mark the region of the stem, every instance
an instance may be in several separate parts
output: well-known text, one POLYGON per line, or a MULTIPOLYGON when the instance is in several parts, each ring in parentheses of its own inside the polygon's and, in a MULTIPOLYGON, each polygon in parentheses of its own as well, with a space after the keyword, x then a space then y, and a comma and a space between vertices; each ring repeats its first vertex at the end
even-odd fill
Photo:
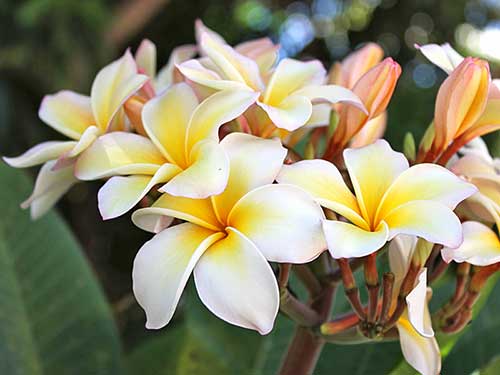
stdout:
POLYGON ((392 272, 388 272, 383 275, 383 290, 382 305, 380 317, 379 324, 385 325, 388 319, 392 299, 393 289, 395 278, 394 274, 392 272))
POLYGON ((365 280, 366 288, 367 286, 369 300, 368 307, 367 319, 368 323, 373 323, 376 321, 377 315, 378 300, 379 288, 378 275, 376 263, 376 259, 377 253, 369 254, 365 259, 364 270, 365 280))
POLYGON ((345 293, 353 309, 358 315, 361 320, 366 320, 366 315, 362 305, 360 301, 359 292, 352 271, 350 267, 349 262, 346 258, 341 258, 337 260, 341 273, 345 293))
POLYGON ((288 316, 293 320, 300 326, 307 327, 312 327, 320 323, 321 319, 319 314, 313 309, 296 298, 285 288, 280 291, 280 310, 288 316))
POLYGON ((294 272, 304 285, 308 291, 313 298, 321 293, 322 287, 320 283, 314 274, 308 266, 304 264, 299 264, 294 266, 293 270, 294 272))

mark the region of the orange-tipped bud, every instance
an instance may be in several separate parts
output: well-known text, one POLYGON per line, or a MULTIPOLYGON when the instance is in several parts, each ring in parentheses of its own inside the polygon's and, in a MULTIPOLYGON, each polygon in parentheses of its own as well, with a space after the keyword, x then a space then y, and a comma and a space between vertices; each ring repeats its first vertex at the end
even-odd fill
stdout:
POLYGON ((371 69, 360 78, 352 90, 361 100, 369 113, 366 114, 352 106, 345 106, 341 109, 339 124, 333 140, 334 144, 341 148, 345 146, 350 139, 359 132, 368 121, 380 115, 385 111, 392 96, 398 79, 401 73, 401 67, 391 58, 387 58, 371 69))
POLYGON ((444 151, 453 140, 461 135, 474 125, 484 111, 487 102, 490 84, 490 75, 488 63, 486 61, 475 58, 467 57, 463 61, 449 76, 443 83, 439 90, 436 101, 434 122, 435 130, 435 136, 432 149, 432 153, 436 155, 444 151))
POLYGON ((143 97, 136 95, 133 96, 124 103, 124 108, 125 112, 133 127, 137 132, 137 133, 142 135, 147 136, 142 121, 142 109, 146 101, 143 97))
POLYGON ((329 83, 340 85, 347 88, 352 89, 358 80, 369 70, 381 61, 384 55, 383 49, 378 45, 374 43, 369 43, 358 50, 350 54, 343 60, 341 64, 337 63, 332 66, 329 75, 329 83))

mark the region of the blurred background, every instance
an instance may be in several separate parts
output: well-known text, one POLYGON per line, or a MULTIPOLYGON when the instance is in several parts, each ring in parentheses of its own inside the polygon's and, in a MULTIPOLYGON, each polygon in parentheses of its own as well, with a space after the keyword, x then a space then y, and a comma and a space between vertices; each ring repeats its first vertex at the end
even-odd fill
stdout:
MULTIPOLYGON (((99 0, 0 0, 0 154, 13 156, 42 141, 62 138, 38 119, 37 112, 42 96, 63 89, 89 93, 93 77, 100 68, 120 55, 130 46, 134 51, 142 39, 148 38, 157 44, 159 65, 165 64, 173 47, 194 41, 194 20, 200 18, 232 44, 262 36, 268 36, 281 45, 281 57, 318 58, 328 67, 367 41, 379 43, 404 69, 389 109, 389 122, 386 136, 396 149, 400 149, 404 134, 410 130, 418 141, 433 117, 435 95, 446 74, 429 63, 414 49, 414 44, 450 42, 461 54, 480 56, 489 60, 493 77, 500 77, 500 0, 324 0, 302 1, 270 0, 203 1, 197 0, 134 0, 121 1, 99 0)), ((76 185, 57 207, 77 239, 110 307, 116 327, 117 355, 125 357, 132 369, 143 374, 205 373, 198 369, 177 365, 176 370, 166 370, 180 332, 170 327, 154 334, 144 330, 144 314, 131 295, 131 268, 136 251, 150 236, 133 226, 128 216, 103 223, 97 209, 96 196, 100 183, 76 185), (145 358, 159 358, 163 365, 148 363, 145 358), (144 349, 146 341, 150 348, 144 349)), ((382 353, 387 356, 387 365, 376 369, 369 367, 377 352, 374 346, 336 347, 336 368, 359 374, 384 374, 395 370, 400 360, 399 345, 385 344, 382 353)), ((222 324, 223 333, 215 335, 203 330, 215 321, 199 305, 198 301, 184 301, 176 320, 194 319, 204 339, 215 345, 217 340, 222 342, 221 355, 237 359, 245 354, 228 343, 239 341, 240 330, 233 332, 229 326, 222 324), (195 314, 206 314, 199 318, 185 318, 182 314, 191 304, 195 314)), ((463 366, 449 362, 447 374, 466 374, 491 361, 495 354, 492 348, 479 362, 463 366)), ((270 354, 261 348, 265 358, 255 349, 251 373, 272 373, 267 363, 280 354, 270 354)), ((206 357, 208 348, 189 348, 176 356, 187 356, 187 363, 220 360, 219 356, 206 357)), ((499 155, 500 137, 496 134, 486 137, 493 153, 499 155)), ((262 346, 258 336, 244 332, 246 343, 262 346)), ((285 349, 287 337, 273 339, 279 353, 285 349)), ((330 368, 325 354, 318 370, 320 374, 330 368)), ((14 189, 13 185, 3 180, 0 190, 14 189)), ((217 363, 217 369, 206 373, 223 373, 223 364, 217 363)), ((454 356, 460 361, 462 351, 454 356)), ((29 193, 31 184, 23 188, 29 193)), ((249 369, 243 362, 240 369, 249 369)))

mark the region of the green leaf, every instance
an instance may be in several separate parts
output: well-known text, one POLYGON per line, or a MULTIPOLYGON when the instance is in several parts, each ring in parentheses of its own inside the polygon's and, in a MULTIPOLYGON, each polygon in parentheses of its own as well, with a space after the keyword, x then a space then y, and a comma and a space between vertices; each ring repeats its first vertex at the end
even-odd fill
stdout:
POLYGON ((21 374, 37 375, 42 374, 54 375, 63 374, 120 374, 122 369, 120 359, 121 350, 114 323, 107 304, 92 272, 84 258, 76 241, 68 228, 54 212, 33 223, 26 212, 19 209, 19 203, 29 195, 33 182, 19 172, 0 163, 0 201, 2 205, 2 215, 0 226, 0 373, 12 375, 21 374))

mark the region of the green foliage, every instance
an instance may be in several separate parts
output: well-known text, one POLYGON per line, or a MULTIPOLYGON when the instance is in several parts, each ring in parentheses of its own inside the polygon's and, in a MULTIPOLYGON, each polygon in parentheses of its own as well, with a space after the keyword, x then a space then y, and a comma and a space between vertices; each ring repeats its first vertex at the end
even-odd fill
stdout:
POLYGON ((111 314, 96 279, 82 255, 78 245, 68 228, 55 213, 51 213, 39 221, 32 223, 27 212, 20 209, 18 204, 29 195, 31 181, 19 172, 0 163, 0 201, 2 205, 2 217, 0 227, 0 373, 12 375, 31 375, 48 374, 52 375, 85 374, 121 374, 120 345, 111 314))

